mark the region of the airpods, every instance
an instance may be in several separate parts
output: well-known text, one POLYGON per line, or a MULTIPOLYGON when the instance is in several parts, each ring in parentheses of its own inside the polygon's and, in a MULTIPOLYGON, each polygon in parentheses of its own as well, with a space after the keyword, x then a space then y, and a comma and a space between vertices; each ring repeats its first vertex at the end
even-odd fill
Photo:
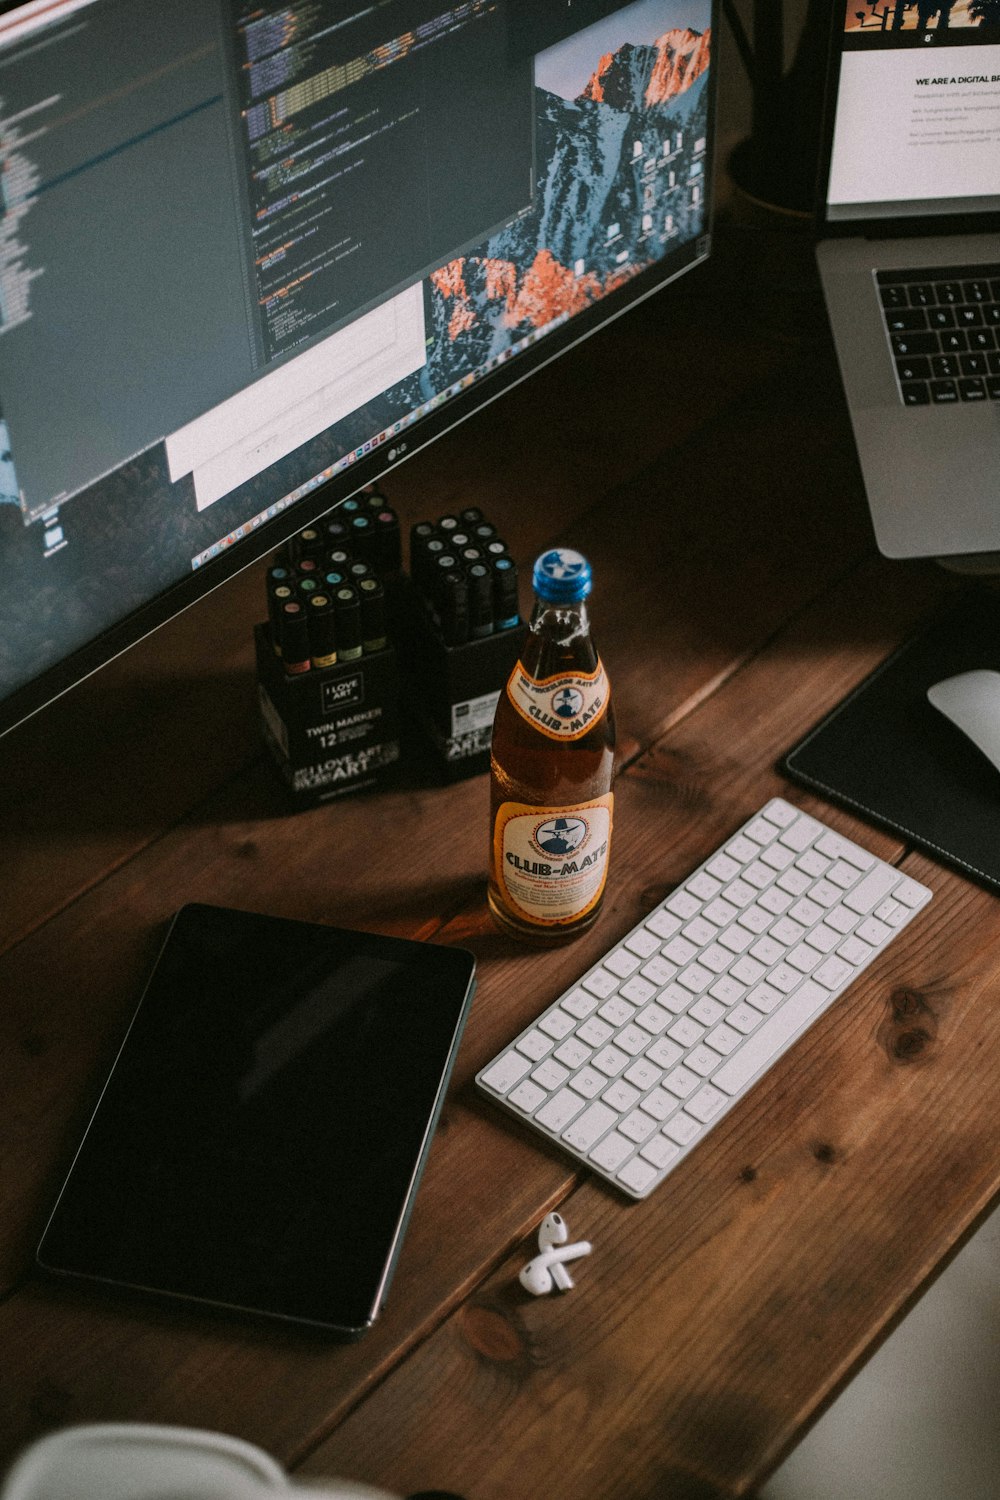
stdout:
POLYGON ((539 1254, 522 1269, 519 1276, 521 1285, 534 1295, 544 1295, 556 1288, 566 1292, 575 1284, 565 1267, 566 1263, 590 1254, 592 1247, 589 1242, 583 1241, 567 1245, 568 1229, 565 1222, 558 1213, 550 1213, 542 1222, 538 1234, 539 1254))

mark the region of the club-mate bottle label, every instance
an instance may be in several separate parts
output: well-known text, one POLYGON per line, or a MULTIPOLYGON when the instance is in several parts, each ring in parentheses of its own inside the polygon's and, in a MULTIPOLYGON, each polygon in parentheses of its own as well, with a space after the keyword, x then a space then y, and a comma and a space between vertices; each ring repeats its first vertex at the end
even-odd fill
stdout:
POLYGON ((495 864, 507 901, 523 920, 541 928, 562 924, 585 915, 600 901, 607 875, 613 811, 613 792, 568 808, 531 806, 516 802, 501 803, 494 823, 495 864))
POLYGON ((608 680, 602 664, 599 660, 596 670, 590 673, 570 672, 539 679, 530 675, 518 661, 507 683, 507 695, 514 708, 528 723, 552 740, 563 742, 581 738, 597 724, 606 712, 610 696, 608 680))

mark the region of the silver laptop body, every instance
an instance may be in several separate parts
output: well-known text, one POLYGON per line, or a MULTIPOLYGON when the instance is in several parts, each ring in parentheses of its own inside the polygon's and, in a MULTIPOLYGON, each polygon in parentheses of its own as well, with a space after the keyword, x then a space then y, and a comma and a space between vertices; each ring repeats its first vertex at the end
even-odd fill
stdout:
POLYGON ((890 557, 939 556, 957 562, 968 554, 1000 553, 1000 325, 992 308, 1000 303, 1000 27, 978 25, 969 2, 934 7, 889 2, 864 12, 855 4, 836 4, 823 182, 824 231, 817 257, 878 546, 890 557), (944 360, 929 350, 935 340, 892 331, 882 315, 885 297, 920 297, 923 309, 901 320, 921 323, 945 296, 987 295, 978 307, 974 346, 944 360), (887 294, 878 274, 914 271, 913 283, 900 279, 887 294), (911 346, 920 351, 914 364, 900 354, 911 346), (982 272, 973 283, 968 268, 982 272))

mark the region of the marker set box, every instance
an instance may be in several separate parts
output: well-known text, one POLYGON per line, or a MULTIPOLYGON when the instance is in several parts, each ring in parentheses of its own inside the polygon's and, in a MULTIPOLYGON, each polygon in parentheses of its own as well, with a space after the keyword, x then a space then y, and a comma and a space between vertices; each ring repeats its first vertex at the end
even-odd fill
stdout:
POLYGON ((372 494, 339 507, 334 517, 298 534, 267 571, 268 621, 255 627, 258 698, 264 739, 295 808, 306 808, 385 783, 401 759, 400 683, 396 649, 391 638, 392 599, 400 576, 401 554, 398 519, 380 494, 372 494))
POLYGON ((518 611, 518 572, 502 537, 477 507, 414 525, 410 532, 410 573, 402 582, 394 605, 399 619, 398 639, 403 660, 402 680, 407 723, 416 727, 430 751, 436 772, 446 781, 460 780, 488 769, 492 728, 497 701, 518 658, 524 627, 518 611))
POLYGON ((518 610, 518 571, 495 527, 475 507, 410 528, 410 576, 404 574, 398 517, 378 491, 345 501, 330 517, 297 534, 267 572, 268 620, 255 628, 259 704, 265 741, 295 806, 305 808, 388 781, 402 759, 409 759, 449 782, 487 770, 496 703, 517 660, 524 629, 518 610))

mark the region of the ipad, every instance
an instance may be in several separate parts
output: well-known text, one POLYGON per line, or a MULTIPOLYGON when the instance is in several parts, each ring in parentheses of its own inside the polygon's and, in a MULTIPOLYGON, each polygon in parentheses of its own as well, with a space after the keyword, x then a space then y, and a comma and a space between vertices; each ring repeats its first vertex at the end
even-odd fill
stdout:
POLYGON ((474 991, 475 958, 462 950, 204 905, 187 905, 175 917, 41 1240, 36 1260, 46 1272, 307 1324, 343 1337, 358 1337, 378 1316, 393 1272, 474 991))

